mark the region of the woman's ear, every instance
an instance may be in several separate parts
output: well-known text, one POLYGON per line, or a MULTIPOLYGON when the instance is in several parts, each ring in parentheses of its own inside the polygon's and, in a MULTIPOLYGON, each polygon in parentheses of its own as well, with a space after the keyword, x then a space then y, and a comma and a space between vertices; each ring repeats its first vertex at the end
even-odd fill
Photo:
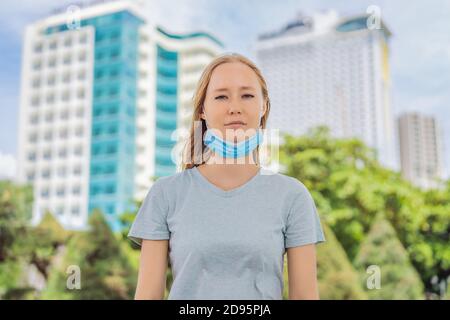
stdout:
POLYGON ((200 113, 200 118, 206 121, 205 115, 204 112, 204 108, 202 105, 200 113))
POLYGON ((266 100, 263 104, 262 109, 261 118, 266 114, 267 108, 267 102, 266 100))

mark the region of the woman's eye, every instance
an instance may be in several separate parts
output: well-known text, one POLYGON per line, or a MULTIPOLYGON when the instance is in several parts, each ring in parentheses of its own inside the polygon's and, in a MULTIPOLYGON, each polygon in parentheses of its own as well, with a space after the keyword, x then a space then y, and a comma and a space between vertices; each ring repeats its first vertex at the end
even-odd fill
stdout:
MULTIPOLYGON (((216 101, 217 100, 223 99, 228 97, 224 95, 222 95, 220 96, 215 97, 216 101)), ((241 97, 248 98, 252 98, 255 96, 251 94, 246 94, 241 97)))

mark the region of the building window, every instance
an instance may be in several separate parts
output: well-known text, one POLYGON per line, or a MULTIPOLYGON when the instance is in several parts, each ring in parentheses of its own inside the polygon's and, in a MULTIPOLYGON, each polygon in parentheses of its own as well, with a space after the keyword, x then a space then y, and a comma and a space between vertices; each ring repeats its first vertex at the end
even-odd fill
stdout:
POLYGON ((62 79, 63 83, 69 83, 71 79, 70 73, 66 72, 63 76, 62 79))
POLYGON ((44 139, 47 141, 51 141, 52 139, 52 133, 51 131, 47 131, 44 136, 44 139))
POLYGON ((64 42, 64 46, 67 47, 71 46, 72 44, 72 40, 69 36, 69 38, 66 38, 64 42))
POLYGON ((110 166, 106 166, 104 170, 105 175, 106 174, 110 174, 115 173, 115 166, 113 165, 108 165, 110 166))
POLYGON ((117 126, 113 125, 109 127, 108 130, 108 134, 111 134, 112 135, 117 133, 117 126))
POLYGON ((62 128, 64 129, 61 129, 59 134, 60 138, 64 138, 63 139, 67 138, 68 134, 68 130, 66 128, 62 128))
POLYGON ((115 146, 111 145, 109 145, 108 147, 107 145, 106 152, 108 154, 115 154, 116 152, 117 151, 115 146))
POLYGON ((83 151, 82 146, 77 146, 74 151, 75 155, 80 156, 82 155, 83 151))
POLYGON ((84 112, 83 108, 79 108, 77 111, 76 115, 78 115, 76 116, 80 118, 83 117, 84 113, 84 112))
POLYGON ((58 170, 58 176, 61 177, 65 177, 66 175, 66 168, 64 167, 59 167, 58 170))
POLYGON ((39 106, 40 102, 40 100, 38 96, 34 96, 31 100, 31 104, 34 108, 35 107, 39 106))
POLYGON ((61 149, 60 148, 58 155, 60 158, 66 158, 67 152, 65 148, 61 149))
POLYGON ((83 90, 82 88, 78 90, 77 95, 77 96, 79 99, 83 99, 85 96, 84 88, 83 90))
POLYGON ((95 78, 97 79, 101 79, 103 76, 104 75, 102 70, 97 70, 95 73, 95 78))
POLYGON ((68 65, 71 63, 71 56, 69 55, 65 55, 63 59, 63 64, 68 65))
POLYGON ((59 206, 56 210, 57 215, 61 216, 62 215, 64 214, 64 208, 63 206, 59 206))
POLYGON ((42 172, 42 178, 46 179, 50 178, 50 170, 48 169, 44 169, 42 172))
POLYGON ((34 52, 37 53, 41 53, 43 48, 43 47, 42 43, 38 43, 36 44, 35 44, 34 48, 34 52))
POLYGON ((52 41, 49 45, 49 47, 52 51, 53 50, 57 48, 57 43, 55 39, 54 41, 52 41))
POLYGON ((43 157, 46 161, 47 160, 51 160, 51 150, 46 150, 45 152, 44 150, 43 157))
POLYGON ((73 206, 71 211, 73 215, 78 216, 80 212, 79 207, 77 206, 73 206))
POLYGON ((41 83, 40 79, 38 78, 34 78, 32 82, 32 87, 35 88, 39 88, 41 83))
POLYGON ((60 118, 65 120, 68 119, 69 111, 67 110, 63 110, 60 115, 60 118))
POLYGON ((87 42, 87 35, 84 33, 80 35, 79 42, 83 44, 87 42))
POLYGON ((75 133, 77 137, 81 137, 83 134, 83 127, 79 127, 77 128, 75 133))
POLYGON ((43 188, 41 191, 41 197, 44 198, 48 198, 50 194, 49 189, 47 188, 43 188))
POLYGON ((51 57, 50 59, 49 57, 48 66, 48 67, 52 68, 56 66, 56 57, 51 57))
POLYGON ((60 197, 64 196, 65 194, 65 190, 64 186, 60 186, 59 188, 58 186, 57 192, 57 196, 60 197))
MULTIPOLYGON (((78 79, 80 80, 84 80, 86 76, 86 74, 84 70, 81 70, 78 74, 78 79)), ((83 96, 84 98, 84 93, 83 96)))
POLYGON ((101 127, 96 127, 96 129, 95 127, 93 131, 92 129, 92 135, 95 137, 97 137, 102 134, 102 130, 101 127))
POLYGON ((40 70, 42 65, 42 64, 41 60, 35 60, 33 63, 33 69, 36 70, 40 70))
POLYGON ((115 209, 114 205, 109 205, 107 209, 107 213, 110 214, 114 214, 114 209, 115 209))
POLYGON ((30 134, 29 137, 29 142, 33 143, 37 142, 38 138, 36 133, 32 133, 34 134, 30 134))
POLYGON ((95 98, 100 98, 103 94, 103 93, 102 89, 96 89, 95 92, 95 98))
POLYGON ((53 104, 55 99, 55 98, 54 94, 48 94, 46 100, 48 104, 53 104))
POLYGON ((116 88, 111 88, 109 91, 109 95, 112 97, 114 97, 118 95, 118 89, 116 88))
POLYGON ((69 101, 70 99, 70 93, 69 91, 65 91, 65 93, 64 91, 61 97, 62 101, 69 101))
POLYGON ((29 152, 28 155, 28 160, 31 161, 35 161, 36 159, 36 153, 34 152, 29 152))
POLYGON ((47 80, 48 87, 49 86, 53 86, 55 84, 56 80, 55 75, 50 75, 47 80))
POLYGON ((74 175, 75 175, 79 176, 81 173, 81 168, 80 166, 76 166, 73 171, 74 175))
POLYGON ((118 74, 118 70, 116 69, 112 69, 110 72, 110 77, 113 78, 117 78, 118 74))
POLYGON ((107 185, 105 189, 105 193, 110 194, 116 193, 115 192, 115 186, 113 185, 107 185))
POLYGON ((84 51, 82 52, 80 52, 78 56, 79 61, 82 62, 86 61, 86 52, 84 51))
POLYGON ((80 186, 73 186, 72 191, 73 194, 75 195, 79 195, 81 191, 81 190, 80 186))
POLYGON ((30 123, 33 124, 38 124, 39 122, 39 117, 38 115, 34 115, 30 117, 30 123))
POLYGON ((27 176, 27 181, 29 182, 33 182, 35 177, 35 175, 34 171, 32 171, 28 173, 27 176))
POLYGON ((53 113, 47 113, 45 117, 45 121, 48 122, 48 123, 53 121, 53 113))
POLYGON ((112 50, 110 54, 110 58, 113 59, 113 60, 118 58, 120 53, 119 54, 119 50, 115 49, 116 50, 112 50))

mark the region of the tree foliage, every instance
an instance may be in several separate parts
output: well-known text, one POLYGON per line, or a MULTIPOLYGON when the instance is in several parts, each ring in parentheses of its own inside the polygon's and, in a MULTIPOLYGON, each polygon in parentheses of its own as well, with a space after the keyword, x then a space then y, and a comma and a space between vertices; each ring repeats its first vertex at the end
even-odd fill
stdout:
POLYGON ((400 241, 407 251, 413 265, 418 270, 427 289, 432 291, 431 279, 434 275, 444 282, 450 274, 450 247, 449 243, 450 223, 450 181, 441 189, 426 191, 419 189, 403 179, 400 174, 382 167, 377 161, 375 152, 356 139, 331 139, 327 127, 319 127, 309 131, 307 135, 296 137, 285 135, 283 144, 280 149, 280 160, 286 170, 285 174, 299 179, 310 190, 323 218, 329 225, 344 248, 352 262, 356 256, 360 246, 378 214, 382 213, 393 226, 400 241))

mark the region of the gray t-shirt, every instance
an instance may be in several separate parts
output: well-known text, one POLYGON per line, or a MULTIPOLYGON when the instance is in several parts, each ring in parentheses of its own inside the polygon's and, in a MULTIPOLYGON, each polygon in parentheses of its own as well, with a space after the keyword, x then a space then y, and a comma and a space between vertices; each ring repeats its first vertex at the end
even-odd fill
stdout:
POLYGON ((257 174, 244 184, 227 192, 212 183, 195 167, 169 176, 160 178, 152 185, 139 210, 128 235, 136 243, 141 244, 142 239, 169 239, 169 257, 174 278, 168 299, 193 299, 282 299, 283 285, 283 257, 287 248, 326 241, 324 235, 315 204, 307 188, 297 179, 265 169, 260 169, 257 174))

